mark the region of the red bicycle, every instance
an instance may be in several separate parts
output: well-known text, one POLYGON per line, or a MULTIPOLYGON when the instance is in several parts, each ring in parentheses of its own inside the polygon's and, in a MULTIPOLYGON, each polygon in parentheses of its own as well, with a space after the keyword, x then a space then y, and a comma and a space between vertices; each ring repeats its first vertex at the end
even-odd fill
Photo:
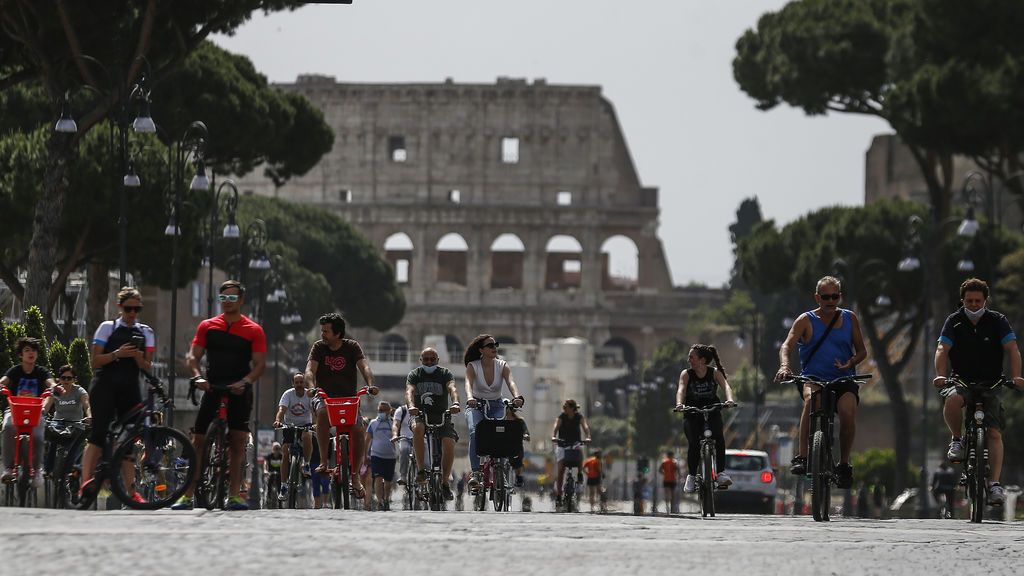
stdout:
MULTIPOLYGON (((44 403, 51 394, 50 390, 46 390, 38 397, 12 395, 9 389, 5 387, 1 392, 6 396, 10 406, 12 422, 16 429, 13 469, 15 473, 14 484, 18 506, 23 507, 35 507, 36 491, 33 485, 35 470, 33 459, 33 430, 39 423, 44 403)), ((15 499, 9 484, 5 495, 6 505, 12 506, 15 499)))
POLYGON ((325 404, 331 426, 335 428, 335 467, 329 471, 332 502, 335 509, 343 508, 350 509, 351 505, 350 498, 352 470, 357 470, 356 461, 361 455, 352 454, 350 440, 350 433, 354 425, 358 422, 360 398, 370 392, 369 387, 362 387, 354 397, 339 397, 331 398, 321 389, 317 389, 316 394, 325 404))

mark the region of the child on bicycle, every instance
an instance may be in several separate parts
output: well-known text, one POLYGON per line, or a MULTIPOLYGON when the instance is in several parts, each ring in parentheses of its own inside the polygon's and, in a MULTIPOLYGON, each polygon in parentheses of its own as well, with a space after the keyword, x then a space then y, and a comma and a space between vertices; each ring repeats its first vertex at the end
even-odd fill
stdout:
MULTIPOLYGON (((45 390, 53 388, 59 394, 65 390, 56 386, 50 373, 45 367, 36 365, 41 343, 37 339, 25 337, 18 340, 14 348, 21 362, 11 367, 0 380, 0 388, 6 387, 12 396, 26 396, 39 397, 45 390)), ((12 482, 14 477, 13 467, 17 428, 13 423, 10 408, 4 413, 2 437, 2 451, 5 471, 2 477, 4 482, 12 482)), ((41 418, 32 432, 33 442, 32 462, 37 466, 43 463, 45 419, 41 418)), ((55 401, 52 396, 45 400, 42 410, 44 414, 55 401)))

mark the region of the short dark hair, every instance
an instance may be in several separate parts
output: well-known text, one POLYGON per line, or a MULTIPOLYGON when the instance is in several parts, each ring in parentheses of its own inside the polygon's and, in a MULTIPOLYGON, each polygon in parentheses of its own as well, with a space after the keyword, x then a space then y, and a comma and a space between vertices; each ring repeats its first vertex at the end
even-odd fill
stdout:
POLYGON ((987 299, 989 295, 989 288, 986 282, 977 278, 969 278, 961 284, 960 291, 960 297, 962 301, 967 291, 973 291, 982 292, 985 299, 987 299))
POLYGON ((22 337, 17 340, 15 347, 15 351, 17 355, 21 355, 25 348, 31 348, 38 353, 40 350, 40 340, 32 337, 22 337))
POLYGON ((227 280, 221 284, 219 288, 218 293, 223 293, 227 290, 233 288, 238 289, 240 295, 245 295, 245 288, 239 281, 235 280, 227 280))
POLYGON ((72 376, 78 377, 72 365, 68 364, 64 364, 66 365, 61 366, 57 372, 58 376, 63 374, 66 372, 71 372, 72 376))
POLYGON ((319 324, 322 325, 330 324, 333 332, 342 338, 345 335, 346 327, 346 322, 342 316, 334 311, 323 315, 319 318, 319 324))
POLYGON ((125 286, 118 292, 117 297, 118 304, 122 304, 126 301, 130 299, 137 299, 141 301, 142 297, 140 292, 137 288, 125 286))
POLYGON ((670 451, 666 451, 665 454, 666 457, 670 458, 674 457, 674 453, 670 451))

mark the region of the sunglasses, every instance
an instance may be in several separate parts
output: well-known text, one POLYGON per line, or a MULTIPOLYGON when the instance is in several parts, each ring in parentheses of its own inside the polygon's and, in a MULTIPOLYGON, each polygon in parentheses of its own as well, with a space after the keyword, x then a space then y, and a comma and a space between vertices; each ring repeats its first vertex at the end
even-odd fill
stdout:
POLYGON ((819 292, 818 296, 823 300, 827 301, 834 300, 836 301, 840 299, 841 295, 840 293, 828 294, 820 294, 819 292))
POLYGON ((58 378, 62 381, 73 381, 76 379, 75 376, 61 376, 58 378))
POLYGON ((231 294, 220 294, 218 297, 219 302, 231 302, 233 303, 238 301, 240 297, 239 295, 231 294))
POLYGON ((482 348, 487 348, 498 349, 499 347, 499 343, 495 342, 491 343, 483 344, 482 348))
POLYGON ((125 311, 123 312, 133 313, 137 313, 142 311, 143 307, 142 305, 137 305, 139 306, 124 306, 121 308, 125 311))

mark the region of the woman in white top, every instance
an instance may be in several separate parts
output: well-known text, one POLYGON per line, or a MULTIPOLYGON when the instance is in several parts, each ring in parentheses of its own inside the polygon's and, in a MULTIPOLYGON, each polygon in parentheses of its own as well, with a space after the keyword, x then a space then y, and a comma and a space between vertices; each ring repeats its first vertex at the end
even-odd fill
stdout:
POLYGON ((496 419, 507 417, 501 400, 504 385, 513 397, 513 404, 517 407, 523 407, 524 401, 512 377, 511 372, 506 362, 497 356, 499 345, 493 337, 487 334, 480 334, 470 343, 465 352, 467 407, 467 420, 469 431, 469 457, 473 473, 469 487, 472 493, 478 488, 481 480, 480 473, 480 461, 476 451, 476 426, 485 418, 496 419))

